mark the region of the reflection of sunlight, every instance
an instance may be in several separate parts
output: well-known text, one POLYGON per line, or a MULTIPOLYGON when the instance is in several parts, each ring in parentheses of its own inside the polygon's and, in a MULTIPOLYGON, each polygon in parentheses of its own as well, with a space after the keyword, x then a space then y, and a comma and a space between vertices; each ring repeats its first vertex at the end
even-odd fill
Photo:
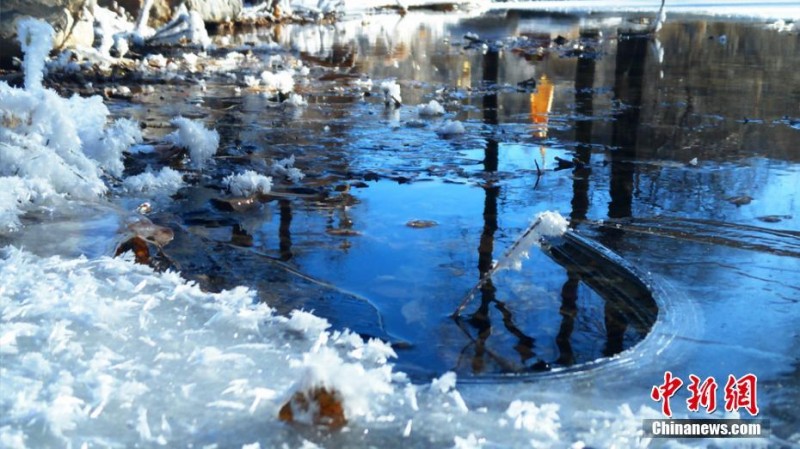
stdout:
POLYGON ((467 89, 471 88, 471 65, 469 61, 465 60, 463 63, 459 77, 459 78, 456 82, 456 87, 467 89))
POLYGON ((542 75, 538 83, 536 92, 530 94, 530 114, 531 122, 536 125, 537 130, 535 134, 536 137, 543 138, 547 136, 547 131, 548 115, 552 108, 554 93, 554 84, 548 79, 546 75, 542 75))
MULTIPOLYGON (((554 84, 548 79, 546 75, 542 75, 539 80, 536 92, 530 94, 530 118, 532 123, 536 126, 535 137, 540 138, 545 138, 547 134, 548 116, 552 107, 554 95, 554 84)), ((544 145, 540 145, 540 151, 542 164, 544 167, 546 153, 546 149, 544 145)))

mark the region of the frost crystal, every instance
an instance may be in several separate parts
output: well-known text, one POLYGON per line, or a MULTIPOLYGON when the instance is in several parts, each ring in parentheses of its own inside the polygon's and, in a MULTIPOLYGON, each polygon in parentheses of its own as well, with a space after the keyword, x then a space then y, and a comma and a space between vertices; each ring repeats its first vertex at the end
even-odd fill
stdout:
POLYGON ((463 125, 460 121, 454 120, 446 120, 441 127, 437 129, 437 133, 445 137, 454 135, 465 134, 465 129, 463 125))
MULTIPOLYGON (((294 391, 308 392, 321 387, 337 391, 341 396, 347 419, 354 417, 371 417, 375 400, 381 396, 393 393, 394 389, 391 382, 391 368, 385 365, 374 368, 366 368, 363 364, 345 362, 337 352, 326 346, 322 346, 316 351, 312 351, 304 355, 302 361, 292 362, 296 366, 302 368, 302 373, 300 378, 293 388, 294 391)), ((296 416, 295 421, 313 423, 313 416, 300 417, 296 416)))
POLYGON ((99 96, 84 98, 76 95, 70 98, 64 98, 41 85, 44 60, 52 45, 52 28, 44 22, 25 19, 20 21, 19 30, 22 47, 26 54, 25 61, 26 89, 14 88, 0 81, 0 178, 6 187, 0 197, 0 228, 13 229, 19 225, 18 216, 35 203, 66 198, 85 200, 94 200, 106 192, 107 188, 101 177, 104 172, 119 177, 123 171, 122 154, 133 144, 142 141, 141 131, 135 122, 121 118, 108 127, 109 111, 99 96))
POLYGON ((172 195, 185 185, 182 176, 179 172, 168 167, 163 167, 159 172, 155 173, 149 170, 137 175, 126 178, 123 182, 123 187, 126 191, 134 193, 159 193, 167 195, 172 195))
POLYGON ((167 136, 167 140, 171 141, 176 145, 188 149, 193 168, 201 169, 205 164, 205 162, 216 154, 219 144, 219 135, 217 131, 208 129, 200 122, 181 117, 177 117, 170 122, 179 129, 167 136))
POLYGON ((274 176, 282 176, 294 183, 300 182, 306 175, 299 169, 294 167, 295 159, 294 154, 286 158, 273 162, 271 167, 271 171, 274 176))
POLYGON ((271 192, 272 182, 272 178, 257 173, 251 170, 241 173, 227 176, 222 182, 234 195, 246 197, 259 193, 264 194, 271 192))
POLYGON ((539 214, 522 236, 511 248, 497 264, 496 269, 511 268, 515 270, 520 270, 522 265, 522 260, 529 258, 529 250, 533 247, 539 247, 542 237, 552 237, 562 235, 567 229, 568 223, 566 219, 557 212, 550 211, 546 211, 539 214))
POLYGON ((446 113, 443 107, 439 102, 435 100, 431 100, 429 103, 418 106, 418 112, 420 116, 433 116, 442 115, 446 113))
POLYGON ((269 71, 265 71, 261 73, 260 77, 267 90, 281 92, 279 93, 287 94, 293 91, 294 87, 293 72, 292 70, 286 70, 275 73, 269 71))
POLYGON ((300 107, 307 106, 307 102, 300 94, 290 93, 287 99, 283 103, 289 106, 300 107))
POLYGON ((398 106, 402 104, 401 89, 399 85, 393 80, 389 80, 381 83, 380 87, 384 95, 384 100, 387 106, 398 106))
POLYGON ((25 18, 18 21, 17 28, 17 34, 22 51, 25 55, 24 61, 25 83, 26 88, 30 90, 41 88, 45 63, 52 48, 53 44, 54 30, 52 26, 43 21, 31 18, 25 18))

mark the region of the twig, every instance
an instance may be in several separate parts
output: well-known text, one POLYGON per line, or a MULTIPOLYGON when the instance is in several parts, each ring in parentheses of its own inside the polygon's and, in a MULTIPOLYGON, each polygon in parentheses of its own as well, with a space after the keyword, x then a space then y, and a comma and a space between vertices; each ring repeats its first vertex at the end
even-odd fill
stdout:
POLYGON ((492 269, 483 274, 478 282, 464 297, 457 308, 450 316, 456 319, 466 307, 475 294, 486 282, 489 279, 504 266, 503 262, 514 254, 523 241, 535 230, 541 222, 541 218, 539 218, 532 224, 531 224, 521 236, 517 238, 512 246, 507 250, 502 259, 495 264, 492 269))

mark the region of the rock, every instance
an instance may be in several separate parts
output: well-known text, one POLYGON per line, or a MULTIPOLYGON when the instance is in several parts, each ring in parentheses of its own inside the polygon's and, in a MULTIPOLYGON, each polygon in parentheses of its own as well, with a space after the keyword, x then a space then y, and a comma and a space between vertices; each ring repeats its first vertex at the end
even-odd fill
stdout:
POLYGON ((93 19, 90 12, 93 8, 94 0, 0 0, 0 67, 8 67, 11 63, 11 58, 22 56, 19 44, 16 38, 17 20, 28 16, 44 20, 55 28, 54 49, 60 49, 68 46, 79 45, 91 46, 94 40, 93 19))
POLYGON ((730 197, 725 200, 732 204, 733 204, 738 207, 741 206, 745 205, 750 204, 753 198, 747 195, 740 195, 738 196, 730 197))
POLYGON ((154 224, 149 220, 143 217, 136 221, 128 224, 128 230, 136 236, 146 241, 162 247, 170 243, 174 238, 174 232, 172 229, 154 224))
MULTIPOLYGON (((173 12, 182 2, 182 0, 154 0, 150 10, 147 25, 153 28, 159 28, 171 20, 173 12)), ((115 3, 124 9, 131 16, 131 20, 135 22, 139 15, 143 4, 148 0, 97 0, 98 5, 111 9, 115 3)))
MULTIPOLYGON (((82 46, 91 47, 94 41, 93 12, 95 5, 115 10, 117 5, 125 10, 134 22, 139 15, 142 7, 148 0, 0 0, 0 67, 11 67, 12 58, 22 56, 16 37, 16 23, 19 18, 31 16, 43 20, 52 25, 56 32, 53 49, 58 50, 68 47, 82 46)), ((237 20, 243 8, 243 0, 186 0, 185 5, 190 12, 197 12, 205 23, 219 23, 237 20)), ((149 16, 148 25, 154 28, 159 28, 170 21, 174 11, 185 0, 153 0, 149 16)))
POLYGON ((186 0, 185 4, 188 10, 198 12, 205 23, 222 23, 234 21, 239 17, 243 8, 243 0, 186 0))
MULTIPOLYGON (((174 11, 183 3, 189 12, 194 11, 200 14, 205 23, 222 23, 237 20, 243 8, 243 0, 153 0, 150 11, 147 25, 156 29, 161 27, 172 20, 174 11)), ((115 3, 122 7, 134 21, 139 16, 141 9, 147 0, 98 0, 98 5, 112 9, 115 3)))
POLYGON ((211 198, 210 203, 217 209, 228 212, 245 212, 256 208, 259 204, 254 197, 246 197, 244 198, 211 198))
POLYGON ((407 222, 406 226, 417 229, 422 229, 434 227, 438 225, 437 221, 429 220, 425 220, 415 219, 407 222))

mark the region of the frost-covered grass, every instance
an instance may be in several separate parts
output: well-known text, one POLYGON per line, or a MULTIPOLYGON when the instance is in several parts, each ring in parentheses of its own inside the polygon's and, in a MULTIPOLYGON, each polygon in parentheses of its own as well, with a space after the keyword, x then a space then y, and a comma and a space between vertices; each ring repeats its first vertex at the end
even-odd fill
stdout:
POLYGON ((5 187, 0 212, 0 229, 15 229, 19 224, 19 216, 30 207, 64 199, 94 200, 106 193, 107 187, 103 178, 105 174, 117 177, 123 172, 122 154, 133 144, 142 141, 141 131, 135 122, 125 119, 119 119, 109 124, 109 111, 99 96, 63 98, 54 91, 42 86, 44 62, 52 45, 53 28, 42 22, 22 19, 19 23, 19 34, 25 54, 25 89, 16 88, 0 81, 0 182, 5 187))
POLYGON ((557 212, 547 211, 538 215, 530 226, 518 241, 513 244, 502 260, 497 263, 495 269, 511 268, 518 271, 521 269, 523 260, 529 258, 529 252, 532 247, 538 247, 540 240, 544 237, 561 236, 567 231, 568 223, 566 219, 557 212))
POLYGON ((46 23, 30 18, 26 18, 17 22, 17 34, 21 49, 25 56, 25 86, 29 89, 35 89, 41 87, 44 69, 44 64, 53 45, 54 29, 46 23))

